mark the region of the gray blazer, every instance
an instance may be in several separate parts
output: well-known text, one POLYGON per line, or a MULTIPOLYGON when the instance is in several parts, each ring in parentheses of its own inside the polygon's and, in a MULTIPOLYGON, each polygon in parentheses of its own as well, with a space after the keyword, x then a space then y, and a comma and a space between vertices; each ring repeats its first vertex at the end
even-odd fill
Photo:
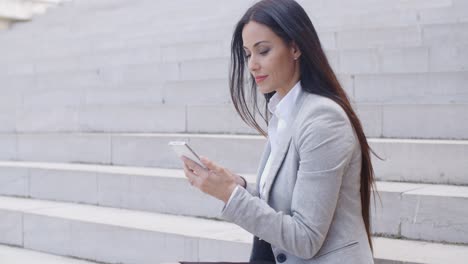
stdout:
MULTIPOLYGON (((266 181, 266 196, 264 200, 260 199, 258 185, 248 185, 246 189, 240 188, 222 212, 221 217, 240 226, 254 235, 270 243, 277 263, 352 264, 366 264, 373 263, 373 258, 368 241, 361 213, 360 186, 361 152, 359 143, 348 117, 342 108, 330 99, 302 91, 293 109, 288 131, 283 134, 266 181)), ((270 152, 270 144, 267 142, 257 174, 258 184, 270 152)))

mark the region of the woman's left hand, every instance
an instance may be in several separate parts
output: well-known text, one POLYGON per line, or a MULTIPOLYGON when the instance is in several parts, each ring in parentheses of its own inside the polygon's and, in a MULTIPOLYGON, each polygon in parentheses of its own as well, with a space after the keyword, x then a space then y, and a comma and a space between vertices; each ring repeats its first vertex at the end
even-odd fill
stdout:
POLYGON ((227 203, 237 184, 236 181, 236 175, 224 168, 218 165, 204 157, 200 157, 201 161, 206 168, 204 168, 195 162, 183 156, 181 159, 184 163, 184 169, 185 175, 188 179, 191 185, 199 189, 203 192, 227 203))

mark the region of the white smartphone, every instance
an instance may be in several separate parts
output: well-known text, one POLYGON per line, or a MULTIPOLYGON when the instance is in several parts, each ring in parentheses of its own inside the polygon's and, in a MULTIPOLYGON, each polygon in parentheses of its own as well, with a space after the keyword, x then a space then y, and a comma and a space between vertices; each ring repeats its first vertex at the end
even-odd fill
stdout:
POLYGON ((167 144, 170 145, 175 152, 180 157, 184 156, 192 160, 197 163, 204 168, 206 168, 205 167, 200 160, 199 156, 196 153, 185 141, 171 141, 167 144))

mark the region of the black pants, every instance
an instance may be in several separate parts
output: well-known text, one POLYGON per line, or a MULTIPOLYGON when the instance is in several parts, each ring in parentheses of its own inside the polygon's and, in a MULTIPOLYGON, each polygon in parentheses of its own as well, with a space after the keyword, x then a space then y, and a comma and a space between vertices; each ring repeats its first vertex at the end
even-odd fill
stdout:
POLYGON ((264 263, 276 263, 274 255, 270 244, 263 240, 261 240, 257 237, 254 237, 253 245, 250 259, 250 263, 259 263, 257 264, 264 263))

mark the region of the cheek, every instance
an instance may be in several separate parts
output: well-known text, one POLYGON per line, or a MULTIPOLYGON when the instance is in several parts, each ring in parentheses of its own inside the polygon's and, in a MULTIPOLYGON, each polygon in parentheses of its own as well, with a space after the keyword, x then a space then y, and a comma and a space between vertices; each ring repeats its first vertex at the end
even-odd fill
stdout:
POLYGON ((293 72, 293 64, 290 57, 288 56, 280 56, 282 57, 278 58, 278 65, 281 65, 281 67, 278 67, 278 72, 280 73, 285 77, 289 78, 289 77, 293 72))
POLYGON ((285 56, 272 56, 268 61, 268 69, 270 72, 273 78, 275 83, 282 86, 282 82, 283 82, 287 81, 290 77, 292 73, 291 69, 290 64, 289 58, 285 56))
POLYGON ((261 68, 261 73, 269 75, 269 78, 265 81, 257 85, 261 93, 267 93, 272 92, 284 86, 289 79, 291 75, 291 71, 289 65, 291 64, 288 57, 284 54, 280 54, 276 53, 266 57, 260 62, 261 68))

